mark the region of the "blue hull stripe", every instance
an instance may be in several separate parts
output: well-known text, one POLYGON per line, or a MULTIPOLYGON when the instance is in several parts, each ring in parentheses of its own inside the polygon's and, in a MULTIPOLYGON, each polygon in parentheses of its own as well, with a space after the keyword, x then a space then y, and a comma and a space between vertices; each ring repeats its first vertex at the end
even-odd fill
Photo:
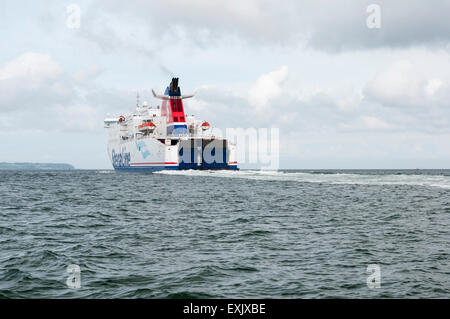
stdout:
POLYGON ((115 168, 116 171, 123 172, 152 172, 164 170, 178 170, 178 166, 131 166, 129 167, 119 167, 115 168))
MULTIPOLYGON (((132 166, 128 167, 119 167, 113 168, 117 171, 122 172, 154 172, 164 170, 183 170, 183 168, 179 168, 179 166, 141 166, 137 167, 135 166, 132 166)), ((222 167, 218 169, 227 170, 238 170, 237 165, 228 165, 227 167, 222 167)), ((193 168, 188 168, 191 169, 193 168)))

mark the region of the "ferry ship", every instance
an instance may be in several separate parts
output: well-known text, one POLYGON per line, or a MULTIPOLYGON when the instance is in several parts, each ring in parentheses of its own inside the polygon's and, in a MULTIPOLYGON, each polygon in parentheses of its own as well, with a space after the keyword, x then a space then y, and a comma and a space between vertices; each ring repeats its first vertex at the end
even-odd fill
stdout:
POLYGON ((237 170, 236 145, 232 142, 222 137, 214 135, 210 123, 206 121, 196 120, 194 116, 186 116, 184 111, 183 100, 194 96, 194 94, 182 95, 178 82, 179 78, 173 78, 163 94, 157 94, 152 90, 153 96, 161 100, 161 104, 151 108, 145 101, 141 106, 137 96, 136 110, 132 113, 114 118, 108 117, 104 119, 104 126, 109 132, 107 152, 114 170, 130 172, 151 172, 163 170, 186 170, 193 169, 208 170, 212 169, 231 170, 237 170))

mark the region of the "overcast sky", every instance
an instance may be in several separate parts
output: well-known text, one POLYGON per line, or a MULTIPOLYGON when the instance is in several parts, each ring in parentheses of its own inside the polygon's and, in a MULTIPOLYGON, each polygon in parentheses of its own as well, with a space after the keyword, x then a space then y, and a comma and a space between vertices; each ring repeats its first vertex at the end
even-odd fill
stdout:
POLYGON ((162 91, 173 76, 178 76, 183 93, 197 92, 196 97, 185 102, 186 113, 194 114, 220 128, 278 127, 280 131, 280 168, 450 168, 450 0, 328 1, 264 1, 254 0, 236 1, 188 0, 120 1, 43 1, 5 0, 0 2, 0 161, 67 162, 79 168, 111 168, 106 151, 106 133, 103 128, 103 119, 108 112, 113 116, 134 108, 136 92, 152 106, 159 102, 151 97, 151 89, 162 91), (374 3, 381 7, 380 28, 369 28, 366 21, 373 11, 367 12, 368 6, 374 3), (72 3, 80 8, 80 25, 74 25, 73 14, 67 7, 72 3))

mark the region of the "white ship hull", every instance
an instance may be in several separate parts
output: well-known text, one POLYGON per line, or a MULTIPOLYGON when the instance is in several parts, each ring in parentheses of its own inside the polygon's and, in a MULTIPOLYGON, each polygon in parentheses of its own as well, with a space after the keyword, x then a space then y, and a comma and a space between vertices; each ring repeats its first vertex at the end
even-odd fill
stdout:
POLYGON ((216 139, 212 140, 205 138, 191 139, 193 138, 181 139, 164 139, 164 143, 159 139, 149 137, 145 137, 122 142, 111 140, 108 145, 108 154, 112 165, 115 170, 123 171, 146 172, 165 170, 200 169, 222 169, 237 170, 236 152, 235 147, 223 139, 216 139))

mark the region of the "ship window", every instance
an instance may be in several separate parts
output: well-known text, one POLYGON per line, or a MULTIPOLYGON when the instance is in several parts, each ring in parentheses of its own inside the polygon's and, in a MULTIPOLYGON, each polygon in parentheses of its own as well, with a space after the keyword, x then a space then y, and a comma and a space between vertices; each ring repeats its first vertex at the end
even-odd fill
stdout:
POLYGON ((174 122, 178 122, 178 117, 175 116, 174 118, 174 122))

